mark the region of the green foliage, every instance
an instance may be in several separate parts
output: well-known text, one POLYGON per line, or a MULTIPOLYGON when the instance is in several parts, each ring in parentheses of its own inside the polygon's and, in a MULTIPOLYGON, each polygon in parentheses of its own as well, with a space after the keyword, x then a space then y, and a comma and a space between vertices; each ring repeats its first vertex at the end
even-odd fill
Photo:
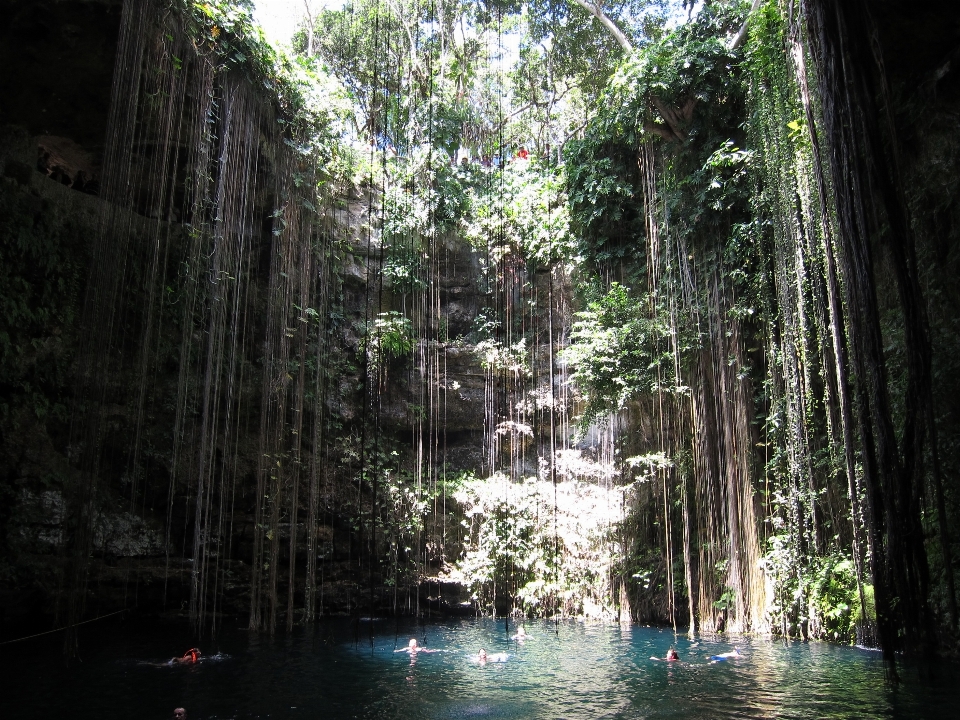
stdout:
POLYGON ((18 193, 7 184, 0 191, 0 399, 0 421, 14 421, 25 408, 39 421, 65 421, 67 417, 69 369, 85 271, 85 228, 75 219, 61 219, 50 202, 27 193, 18 193))
POLYGON ((635 470, 635 476, 637 482, 644 483, 651 482, 659 477, 661 472, 668 470, 674 467, 676 463, 661 451, 643 454, 645 455, 629 457, 624 460, 626 465, 635 470))
POLYGON ((663 308, 650 308, 650 299, 646 297, 636 298, 624 287, 614 282, 609 291, 589 302, 586 309, 578 313, 571 332, 571 344, 563 351, 562 358, 569 368, 571 380, 584 397, 585 403, 580 420, 581 426, 586 427, 621 409, 638 396, 663 392, 681 392, 685 389, 676 384, 670 326, 663 308))
MULTIPOLYGON (((524 18, 528 27, 524 45, 543 54, 542 64, 549 69, 549 73, 538 73, 545 85, 558 77, 570 77, 592 97, 600 93, 625 52, 606 28, 577 3, 560 0, 535 0, 528 5, 524 18)), ((597 5, 628 37, 634 45, 640 45, 660 36, 671 8, 666 0, 618 0, 597 5)))
MULTIPOLYGON (((480 43, 475 37, 458 36, 454 30, 458 22, 472 17, 472 4, 449 0, 432 4, 423 4, 402 0, 388 4, 369 0, 356 0, 337 10, 323 9, 314 20, 312 51, 348 89, 361 118, 358 125, 363 135, 383 145, 388 143, 404 156, 425 142, 452 155, 459 143, 465 127, 479 122, 478 108, 469 102, 469 92, 475 79, 480 43)), ((309 27, 297 37, 299 52, 308 52, 309 27)))
POLYGON ((575 244, 569 228, 569 215, 562 168, 551 167, 535 159, 516 160, 507 164, 503 169, 482 169, 480 176, 474 176, 469 186, 470 212, 464 217, 461 228, 464 236, 478 249, 489 250, 493 263, 499 263, 509 257, 518 257, 532 270, 551 267, 556 264, 576 264, 575 244))
POLYGON ((479 359, 482 367, 486 370, 509 373, 517 377, 526 377, 530 376, 529 353, 526 338, 521 338, 511 346, 503 344, 492 338, 486 338, 476 343, 475 352, 479 359))
POLYGON ((407 355, 413 350, 413 337, 412 326, 408 318, 396 311, 386 311, 378 314, 369 333, 364 349, 367 354, 370 368, 377 368, 393 359, 407 355))
POLYGON ((426 282, 423 278, 425 253, 418 245, 405 246, 401 244, 391 244, 389 248, 388 256, 385 260, 382 272, 389 287, 395 291, 404 294, 420 291, 426 288, 426 282))
POLYGON ((855 611, 860 605, 857 588, 857 582, 853 562, 848 558, 832 555, 820 559, 815 565, 815 572, 812 585, 812 604, 816 609, 822 625, 822 636, 833 641, 851 643, 856 640, 855 619, 861 614, 855 611))
POLYGON ((385 587, 414 587, 422 580, 424 544, 430 545, 437 554, 432 559, 445 566, 441 535, 437 526, 456 522, 452 516, 446 521, 440 519, 436 513, 438 507, 454 506, 454 502, 447 500, 455 489, 445 481, 424 482, 405 467, 403 445, 385 434, 367 433, 362 446, 363 435, 356 427, 352 433, 336 427, 334 455, 341 471, 351 478, 354 484, 362 489, 355 501, 343 508, 354 532, 362 531, 367 542, 376 543, 372 550, 378 559, 378 571, 385 587))
POLYGON ((698 249, 727 235, 734 224, 745 220, 747 189, 742 185, 743 174, 733 172, 730 163, 747 159, 736 155, 743 114, 743 92, 736 63, 736 52, 728 49, 725 37, 743 20, 741 7, 712 4, 702 8, 696 19, 638 51, 622 64, 598 103, 597 113, 586 128, 583 139, 569 143, 566 152, 572 226, 581 238, 581 251, 588 262, 606 266, 620 262, 641 271, 645 263, 644 191, 638 162, 641 144, 650 145, 667 166, 673 185, 662 190, 667 217, 671 218, 674 232, 690 239, 690 249, 698 249), (711 157, 725 149, 726 161, 711 157))
MULTIPOLYGON (((812 637, 848 644, 855 642, 857 625, 863 620, 855 567, 851 558, 838 550, 823 556, 808 556, 803 553, 789 528, 782 522, 777 522, 780 531, 768 538, 768 552, 761 561, 766 573, 774 582, 775 594, 770 610, 775 624, 785 636, 797 636, 806 634, 812 637)), ((865 585, 863 589, 867 608, 867 620, 875 620, 871 586, 865 585)))
POLYGON ((300 57, 290 57, 270 44, 252 17, 250 3, 233 0, 210 0, 203 2, 188 0, 168 0, 189 24, 187 30, 198 53, 216 58, 221 69, 243 72, 255 87, 263 87, 279 111, 278 121, 287 131, 289 146, 302 155, 315 157, 322 181, 340 179, 347 173, 351 159, 344 154, 340 139, 350 109, 348 99, 342 87, 330 74, 320 71, 300 57))
POLYGON ((542 574, 549 575, 551 570, 543 541, 535 527, 536 507, 535 487, 532 483, 514 486, 502 476, 482 480, 469 476, 461 482, 461 489, 453 496, 465 508, 466 518, 464 524, 470 532, 464 555, 456 565, 474 596, 482 605, 492 604, 497 585, 504 594, 508 579, 521 586, 525 586, 538 564, 542 574))
POLYGON ((640 180, 637 165, 635 146, 619 141, 618 133, 597 127, 599 120, 589 126, 585 140, 570 143, 565 156, 569 188, 571 225, 581 244, 581 252, 586 259, 600 265, 623 261, 639 264, 643 261, 642 245, 638 241, 643 235, 643 220, 635 193, 640 180))
POLYGON ((431 236, 436 232, 456 227, 470 208, 469 184, 474 180, 462 170, 451 165, 449 154, 430 143, 424 143, 405 155, 388 160, 382 167, 385 189, 383 231, 384 240, 388 245, 395 246, 431 236))
POLYGON ((533 478, 514 483, 502 473, 488 478, 479 478, 469 475, 461 479, 454 497, 464 508, 464 554, 455 565, 454 575, 466 585, 483 608, 507 605, 516 613, 531 616, 562 614, 609 617, 611 613, 608 565, 620 561, 611 539, 615 536, 621 504, 618 490, 571 478, 555 484, 533 478))
MULTIPOLYGON (((553 0, 538 0, 524 6, 517 18, 516 27, 520 37, 518 57, 509 74, 509 93, 512 110, 505 134, 507 144, 524 143, 541 155, 548 155, 578 133, 595 102, 626 53, 611 33, 597 20, 576 3, 553 0)), ((601 10, 637 45, 662 33, 667 3, 662 0, 627 0, 627 2, 604 2, 601 10)))
MULTIPOLYGON (((752 258, 731 275, 743 297, 747 297, 769 327, 771 336, 767 357, 770 368, 757 403, 766 441, 766 472, 772 533, 764 563, 775 589, 774 618, 785 635, 805 634, 844 643, 854 642, 857 623, 872 620, 870 585, 863 586, 868 618, 862 618, 860 594, 851 550, 834 537, 826 553, 816 553, 815 522, 821 535, 830 532, 839 518, 829 518, 831 496, 845 498, 848 493, 843 449, 829 425, 830 399, 823 395, 828 376, 820 364, 829 356, 816 346, 829 337, 821 248, 825 231, 820 222, 819 194, 814 186, 815 171, 806 118, 794 67, 791 63, 787 21, 776 2, 764 2, 752 17, 743 61, 748 107, 745 128, 752 153, 746 164, 748 182, 754 186, 748 202, 753 219, 746 233, 735 234, 726 252, 752 258), (801 371, 807 376, 802 383, 796 378, 801 371)), ((848 506, 840 523, 849 523, 848 506)))

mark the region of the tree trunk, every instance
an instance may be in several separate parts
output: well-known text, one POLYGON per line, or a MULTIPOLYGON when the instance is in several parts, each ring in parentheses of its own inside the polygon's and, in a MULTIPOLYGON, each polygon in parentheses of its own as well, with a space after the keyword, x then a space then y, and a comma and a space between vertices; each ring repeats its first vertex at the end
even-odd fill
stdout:
POLYGON ((895 677, 895 653, 899 648, 922 657, 932 640, 927 602, 928 573, 920 514, 920 462, 925 435, 919 407, 930 394, 929 345, 913 247, 896 165, 896 142, 891 121, 887 139, 893 153, 885 152, 879 118, 882 110, 877 98, 886 95, 882 64, 872 50, 870 14, 864 2, 852 7, 822 0, 810 0, 804 6, 810 50, 815 61, 838 220, 837 258, 846 296, 851 360, 869 515, 866 520, 874 556, 873 565, 879 638, 887 663, 895 677), (874 270, 876 247, 883 237, 884 217, 888 224, 886 247, 890 254, 906 333, 908 383, 904 403, 903 446, 898 448, 891 410, 874 270))

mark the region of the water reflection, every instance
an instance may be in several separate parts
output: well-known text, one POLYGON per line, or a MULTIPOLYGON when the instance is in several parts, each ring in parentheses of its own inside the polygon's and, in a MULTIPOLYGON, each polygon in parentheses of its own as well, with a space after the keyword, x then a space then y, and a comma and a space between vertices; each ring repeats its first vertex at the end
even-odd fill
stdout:
POLYGON ((174 706, 188 707, 191 720, 214 718, 354 718, 424 720, 447 718, 535 719, 628 718, 941 718, 955 717, 952 693, 960 676, 955 665, 941 665, 936 678, 922 678, 908 671, 905 686, 894 690, 885 685, 880 655, 855 648, 743 638, 703 637, 693 641, 665 630, 577 623, 526 623, 527 637, 522 643, 512 637, 517 628, 484 619, 427 625, 393 621, 323 623, 315 631, 274 638, 236 630, 204 644, 205 661, 187 667, 142 663, 171 655, 193 644, 186 629, 118 627, 83 639, 84 662, 64 670, 56 642, 21 647, 18 655, 2 657, 2 671, 14 690, 9 718, 104 717, 169 718, 174 706), (679 662, 654 661, 672 646, 679 652, 679 662), (708 658, 732 651, 737 646, 742 655, 712 664, 708 658), (476 659, 480 648, 504 661, 481 664, 476 659), (416 638, 423 652, 407 652, 409 639, 416 638))

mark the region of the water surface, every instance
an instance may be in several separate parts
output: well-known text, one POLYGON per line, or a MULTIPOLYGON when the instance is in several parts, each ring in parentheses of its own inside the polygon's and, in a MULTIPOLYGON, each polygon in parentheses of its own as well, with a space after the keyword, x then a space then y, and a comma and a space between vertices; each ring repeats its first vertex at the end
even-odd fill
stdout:
POLYGON ((4 718, 134 718, 146 720, 169 718, 175 706, 186 706, 190 720, 265 718, 336 718, 427 720, 474 717, 479 720, 608 718, 613 719, 674 718, 688 720, 738 718, 956 718, 960 675, 956 665, 939 665, 934 674, 905 671, 906 682, 898 688, 886 686, 879 652, 824 644, 707 636, 693 642, 668 630, 568 622, 527 622, 528 641, 511 641, 517 626, 491 620, 457 620, 434 625, 392 620, 351 622, 346 620, 323 622, 314 630, 270 638, 234 628, 224 629, 216 640, 198 644, 205 655, 195 667, 164 665, 165 661, 194 645, 186 627, 124 624, 85 627, 81 639, 81 662, 65 668, 59 656, 59 641, 53 638, 7 646, 0 668, 5 678, 4 718), (475 658, 481 646, 489 653, 507 653, 505 662, 480 665, 475 658), (411 657, 402 651, 411 636, 432 652, 411 657), (655 662, 672 644, 680 652, 680 663, 655 662), (742 656, 713 664, 709 659, 736 646, 742 656))

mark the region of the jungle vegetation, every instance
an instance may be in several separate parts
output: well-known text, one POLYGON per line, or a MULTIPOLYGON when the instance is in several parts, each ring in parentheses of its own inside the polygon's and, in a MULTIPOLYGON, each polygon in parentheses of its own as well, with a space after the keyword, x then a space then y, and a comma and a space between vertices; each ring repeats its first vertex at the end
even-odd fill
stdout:
MULTIPOLYGON (((189 611, 198 626, 213 625, 239 549, 230 547, 237 498, 251 509, 249 627, 311 622, 324 608, 323 527, 336 502, 349 525, 352 604, 421 612, 421 588, 456 582, 468 587, 477 611, 503 614, 624 616, 702 631, 734 631, 879 644, 892 667, 898 651, 917 657, 956 646, 955 525, 958 514, 957 333, 958 158, 956 57, 912 50, 917 35, 894 31, 907 10, 891 2, 683 1, 354 0, 338 10, 312 9, 288 56, 265 43, 242 1, 126 0, 101 198, 113 203, 91 252, 71 430, 77 447, 63 575, 65 623, 82 617, 97 495, 111 424, 105 401, 127 386, 141 422, 164 392, 162 368, 178 368, 167 413, 174 430, 167 457, 169 498, 187 496, 183 532, 192 538, 189 611), (448 359, 470 352, 484 373, 482 446, 474 472, 455 472, 447 455, 448 359), (450 242, 469 245, 482 301, 466 328, 447 313, 450 242), (384 404, 403 377, 406 434, 387 430, 384 404), (140 182, 135 150, 144 137, 157 145, 149 182, 140 182), (349 238, 333 220, 350 204, 361 213, 349 238), (347 257, 361 247, 361 289, 350 286, 347 257), (159 221, 143 230, 130 208, 159 221)), ((138 432, 124 462, 132 508, 144 498, 151 438, 138 432)), ((43 321, 12 282, 3 284, 3 305, 20 326, 43 321)), ((939 5, 932 0, 915 9, 916 23, 934 22, 939 5)), ((34 391, 24 377, 3 378, 20 395, 34 391)), ((4 331, 0 346, 6 358, 19 339, 4 331)))

